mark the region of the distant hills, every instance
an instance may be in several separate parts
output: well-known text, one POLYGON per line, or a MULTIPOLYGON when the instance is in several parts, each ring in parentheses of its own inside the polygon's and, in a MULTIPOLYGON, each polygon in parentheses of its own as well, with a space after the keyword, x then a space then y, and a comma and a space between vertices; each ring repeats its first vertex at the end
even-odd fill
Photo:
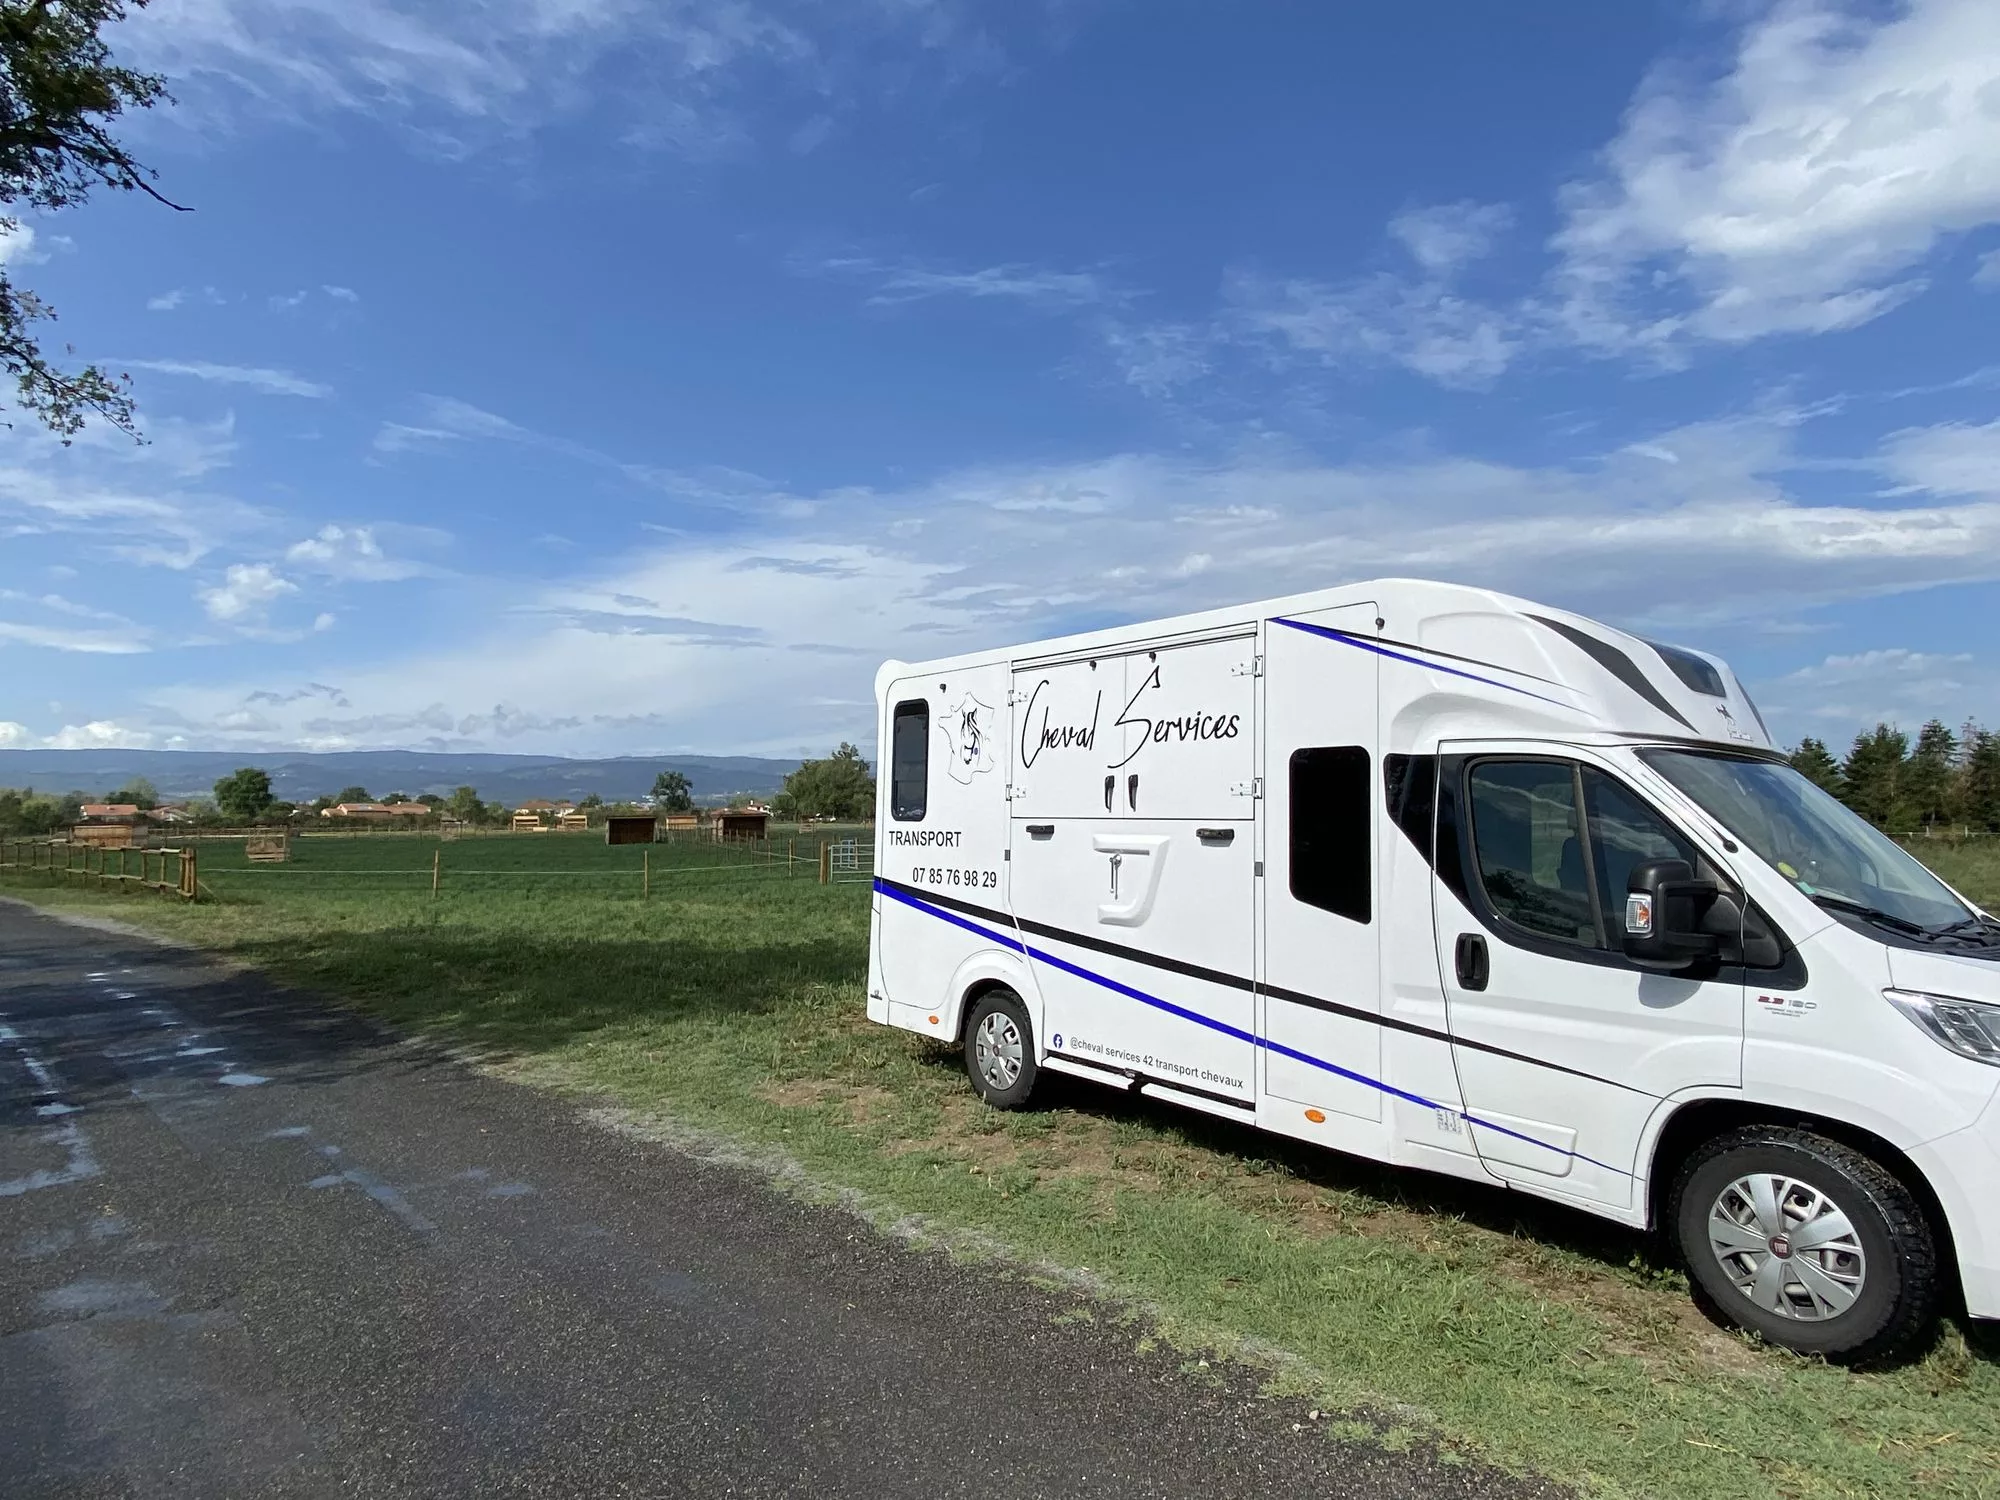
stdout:
POLYGON ((593 792, 609 803, 648 795, 659 772, 673 769, 688 777, 698 803, 774 793, 800 762, 756 757, 671 755, 590 760, 539 756, 378 751, 328 753, 107 750, 0 750, 0 787, 34 787, 37 791, 105 793, 143 776, 170 802, 210 794, 215 781, 246 765, 267 770, 279 799, 303 803, 359 785, 378 798, 391 793, 448 795, 460 785, 473 785, 484 799, 512 805, 531 798, 580 800, 593 792))

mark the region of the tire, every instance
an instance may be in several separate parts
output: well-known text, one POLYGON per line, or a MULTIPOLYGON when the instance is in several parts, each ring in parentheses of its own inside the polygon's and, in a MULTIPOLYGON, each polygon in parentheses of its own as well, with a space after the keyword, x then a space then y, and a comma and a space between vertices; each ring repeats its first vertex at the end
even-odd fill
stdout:
POLYGON ((1035 1084, 1038 1072, 1032 1028, 1025 1006, 1013 990, 999 987, 980 996, 974 1003, 964 1028, 964 1057, 973 1088, 987 1104, 999 1109, 1013 1110, 1025 1107, 1035 1084))
POLYGON ((1721 1318, 1782 1347, 1847 1363, 1874 1363, 1899 1356, 1933 1328, 1939 1296, 1937 1250, 1929 1223, 1910 1189, 1872 1157, 1842 1143, 1801 1128, 1758 1126, 1729 1132, 1706 1143, 1685 1162, 1673 1188, 1669 1221, 1700 1302, 1721 1318))

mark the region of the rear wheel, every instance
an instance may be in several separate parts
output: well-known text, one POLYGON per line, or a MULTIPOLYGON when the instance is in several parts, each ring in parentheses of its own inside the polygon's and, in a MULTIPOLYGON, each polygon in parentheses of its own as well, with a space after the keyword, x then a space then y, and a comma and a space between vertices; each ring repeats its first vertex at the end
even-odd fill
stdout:
POLYGON ((989 1104, 999 1109, 1017 1109, 1026 1105, 1037 1075, 1032 1029, 1025 1007, 1013 990, 998 987, 983 994, 974 1004, 964 1029, 966 1066, 976 1092, 989 1104))
POLYGON ((1932 1327, 1938 1298, 1936 1250, 1928 1222, 1908 1188, 1881 1164, 1854 1148, 1804 1129, 1753 1126, 1718 1137, 1695 1152, 1677 1177, 1670 1220, 1700 1299, 1727 1320, 1795 1351, 1853 1362, 1884 1359, 1905 1350, 1932 1327))

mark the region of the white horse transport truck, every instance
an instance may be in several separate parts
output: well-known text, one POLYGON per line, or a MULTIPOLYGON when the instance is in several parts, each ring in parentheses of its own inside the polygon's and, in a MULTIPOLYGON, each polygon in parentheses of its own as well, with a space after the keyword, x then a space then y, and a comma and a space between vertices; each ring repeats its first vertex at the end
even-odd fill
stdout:
POLYGON ((1783 761, 1741 684, 1724 662, 1486 590, 1395 579, 925 663, 888 662, 876 678, 882 766, 868 994, 870 1019, 962 1045, 974 1088, 995 1107, 1020 1107, 1048 1071, 1091 1080, 1380 1161, 1495 1183, 1671 1236, 1708 1304, 1777 1344, 1848 1359, 1885 1358, 1915 1342, 1958 1299, 1973 1318, 2000 1318, 2000 926, 1783 761))

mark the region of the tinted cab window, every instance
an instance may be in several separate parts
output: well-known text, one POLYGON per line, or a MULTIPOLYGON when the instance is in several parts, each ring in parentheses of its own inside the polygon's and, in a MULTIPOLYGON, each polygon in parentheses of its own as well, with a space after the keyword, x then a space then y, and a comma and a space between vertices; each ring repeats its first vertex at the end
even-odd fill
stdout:
POLYGON ((1473 861, 1481 889, 1498 917, 1534 936, 1592 949, 1617 950, 1618 924, 1633 867, 1662 858, 1685 860, 1705 878, 1718 878, 1686 838, 1623 784, 1599 770, 1560 760, 1484 760, 1473 765, 1467 779, 1473 861))

